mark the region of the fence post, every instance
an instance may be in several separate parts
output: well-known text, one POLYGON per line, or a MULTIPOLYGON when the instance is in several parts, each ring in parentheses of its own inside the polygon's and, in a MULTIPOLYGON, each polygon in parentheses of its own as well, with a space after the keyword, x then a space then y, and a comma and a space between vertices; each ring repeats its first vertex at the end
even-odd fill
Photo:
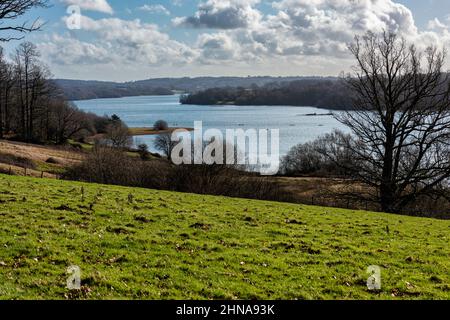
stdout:
POLYGON ((9 175, 12 175, 12 168, 10 165, 9 170, 9 175))
POLYGON ((24 168, 25 176, 27 176, 27 168, 26 167, 24 168))
POLYGON ((44 176, 44 172, 42 170, 41 174, 41 178, 45 177, 44 176))

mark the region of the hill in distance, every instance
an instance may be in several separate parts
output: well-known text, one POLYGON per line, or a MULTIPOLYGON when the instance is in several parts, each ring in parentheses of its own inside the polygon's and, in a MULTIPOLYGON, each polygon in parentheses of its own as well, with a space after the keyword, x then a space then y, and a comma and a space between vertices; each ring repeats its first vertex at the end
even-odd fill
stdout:
POLYGON ((281 84, 295 81, 308 80, 325 80, 336 79, 331 77, 326 78, 318 77, 272 77, 267 76, 263 77, 203 77, 191 78, 187 77, 183 78, 161 78, 119 83, 115 82, 78 80, 58 79, 52 80, 62 91, 62 92, 68 100, 81 100, 103 98, 117 98, 130 96, 153 95, 170 95, 176 92, 186 92, 191 93, 214 88, 236 87, 249 88, 256 86, 263 86, 274 83, 281 84))

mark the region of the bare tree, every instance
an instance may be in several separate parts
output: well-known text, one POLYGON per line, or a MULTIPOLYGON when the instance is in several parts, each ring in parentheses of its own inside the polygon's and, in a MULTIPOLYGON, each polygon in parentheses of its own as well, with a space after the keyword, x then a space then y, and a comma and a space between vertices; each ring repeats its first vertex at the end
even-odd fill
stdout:
POLYGON ((27 13, 31 9, 39 7, 47 7, 48 0, 2 0, 0 3, 0 31, 11 33, 13 33, 13 35, 8 34, 7 36, 0 36, 0 42, 6 42, 12 40, 20 40, 24 37, 18 35, 38 30, 42 27, 42 23, 39 23, 38 19, 31 23, 27 21, 22 23, 16 23, 15 21, 27 13))
POLYGON ((350 145, 353 159, 352 166, 348 168, 356 178, 369 186, 376 191, 371 197, 377 201, 384 212, 399 212, 418 197, 439 195, 449 186, 450 166, 450 83, 448 74, 442 72, 446 53, 431 47, 421 52, 413 45, 407 45, 406 41, 393 34, 386 32, 382 35, 368 34, 363 37, 357 37, 349 49, 358 62, 354 74, 347 77, 347 83, 355 94, 353 110, 337 116, 337 119, 350 128, 355 138, 350 145))
POLYGON ((133 144, 132 138, 130 134, 129 128, 119 119, 114 121, 106 127, 106 131, 105 138, 109 144, 113 147, 118 148, 128 148, 133 144))
POLYGON ((10 129, 10 108, 11 92, 14 86, 14 75, 13 68, 11 64, 7 62, 3 55, 3 50, 0 46, 0 138, 2 138, 4 130, 7 134, 10 129))
POLYGON ((76 134, 83 130, 91 131, 90 124, 86 115, 78 110, 75 106, 71 105, 65 101, 59 100, 52 100, 49 105, 51 114, 50 119, 51 126, 53 127, 52 129, 55 133, 55 142, 58 144, 62 144, 72 137, 76 134))
POLYGON ((169 133, 164 133, 157 136, 154 142, 154 145, 155 149, 163 153, 163 155, 167 157, 170 162, 172 158, 171 159, 172 152, 177 143, 177 142, 172 141, 171 134, 169 133))
POLYGON ((48 92, 48 79, 50 74, 45 66, 42 65, 38 59, 40 55, 35 45, 29 42, 25 42, 20 44, 16 51, 14 58, 15 62, 15 70, 17 82, 17 94, 19 98, 20 110, 20 117, 22 136, 27 142, 34 138, 34 123, 38 106, 39 99, 48 92))
POLYGON ((342 169, 347 166, 353 166, 353 160, 351 151, 348 147, 352 140, 351 136, 335 129, 332 133, 325 134, 310 142, 294 146, 282 160, 282 171, 288 175, 312 175, 336 177, 347 177, 347 171, 342 169))
POLYGON ((78 138, 90 136, 96 133, 96 124, 105 122, 105 126, 116 120, 85 113, 75 106, 66 102, 54 82, 48 80, 51 76, 48 68, 39 61, 39 53, 33 44, 26 42, 19 45, 11 62, 5 59, 0 46, 0 138, 4 137, 12 139, 40 142, 64 143, 70 138, 78 138))

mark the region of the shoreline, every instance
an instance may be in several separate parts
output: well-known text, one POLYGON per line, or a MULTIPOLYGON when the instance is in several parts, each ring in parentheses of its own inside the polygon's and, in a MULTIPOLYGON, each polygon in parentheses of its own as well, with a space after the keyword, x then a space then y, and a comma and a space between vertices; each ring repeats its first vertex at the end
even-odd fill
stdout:
POLYGON ((129 128, 130 134, 130 135, 135 136, 157 135, 159 134, 172 133, 177 130, 194 131, 194 128, 176 127, 169 128, 166 130, 155 130, 154 128, 146 127, 137 127, 135 128, 129 128))

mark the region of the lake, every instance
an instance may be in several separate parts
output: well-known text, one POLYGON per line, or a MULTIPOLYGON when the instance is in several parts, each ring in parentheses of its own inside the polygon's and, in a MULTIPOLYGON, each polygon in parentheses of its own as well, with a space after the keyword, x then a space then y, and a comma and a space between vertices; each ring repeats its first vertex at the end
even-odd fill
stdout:
MULTIPOLYGON (((224 133, 226 129, 280 129, 280 154, 285 155, 294 145, 312 140, 319 136, 330 132, 336 128, 346 131, 344 127, 330 115, 320 115, 329 113, 329 110, 310 107, 272 106, 217 106, 183 105, 179 103, 179 95, 171 96, 143 96, 108 99, 100 99, 77 101, 73 101, 80 109, 102 115, 106 114, 110 116, 116 114, 130 127, 152 127, 154 122, 161 119, 167 121, 171 127, 194 127, 194 121, 203 121, 204 130, 211 128, 221 129, 224 133), (317 114, 315 117, 310 114, 317 114)), ((146 143, 154 151, 152 143, 154 136, 140 136, 135 138, 135 144, 146 143)))

